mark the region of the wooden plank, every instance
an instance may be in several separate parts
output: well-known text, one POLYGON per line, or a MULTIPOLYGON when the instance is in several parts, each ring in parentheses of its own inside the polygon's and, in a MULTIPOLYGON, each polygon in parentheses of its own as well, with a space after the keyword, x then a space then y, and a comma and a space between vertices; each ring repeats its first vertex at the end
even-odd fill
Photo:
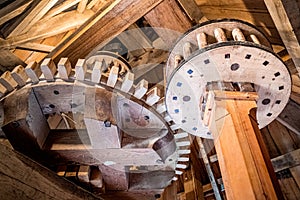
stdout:
POLYGON ((164 0, 161 4, 154 9, 152 10, 144 16, 145 18, 158 34, 166 44, 166 48, 169 48, 173 46, 178 37, 192 27, 192 24, 190 19, 183 13, 181 8, 175 0, 164 0), (154 27, 158 27, 157 29, 154 27))
POLYGON ((83 13, 86 8, 88 1, 89 0, 80 0, 80 1, 77 7, 77 11, 80 13, 83 13))
POLYGON ((51 52, 54 48, 54 46, 48 45, 37 43, 31 42, 27 42, 29 43, 25 43, 14 46, 10 46, 10 48, 15 48, 27 50, 32 51, 42 52, 47 53, 51 52))
POLYGON ((277 120, 289 129, 295 133, 299 135, 300 135, 300 118, 299 114, 300 110, 300 105, 299 105, 293 101, 290 100, 284 109, 280 114, 277 119, 277 120))
POLYGON ((288 0, 290 1, 282 0, 264 0, 265 3, 278 31, 283 42, 286 48, 293 60, 295 64, 297 70, 300 74, 300 47, 299 43, 300 35, 300 13, 298 12, 299 8, 299 4, 297 0, 288 0))
POLYGON ((207 20, 205 16, 203 14, 200 9, 197 5, 195 1, 196 0, 178 0, 178 1, 181 5, 184 10, 189 17, 192 22, 196 24, 201 21, 205 21, 207 20))
POLYGON ((79 13, 76 11, 71 11, 57 15, 55 16, 50 19, 45 19, 41 20, 32 26, 28 32, 29 33, 21 34, 16 36, 10 37, 5 40, 1 40, 0 43, 0 48, 8 48, 11 46, 17 46, 20 44, 27 43, 34 40, 48 37, 56 35, 73 29, 78 27, 88 20, 92 15, 93 17, 94 12, 90 10, 87 10, 83 13, 79 13))
POLYGON ((54 7, 50 10, 47 13, 42 19, 45 20, 45 19, 49 19, 54 16, 57 15, 67 9, 75 5, 79 2, 81 1, 79 0, 67 0, 58 5, 54 7))
POLYGON ((272 159, 271 161, 275 171, 276 172, 286 169, 294 167, 300 165, 300 149, 298 149, 296 150, 283 155, 277 157, 272 159))
POLYGON ((227 105, 227 109, 230 114, 225 116, 220 122, 223 128, 219 134, 213 133, 215 138, 216 148, 226 193, 228 199, 235 199, 239 198, 246 199, 277 199, 276 195, 262 152, 254 132, 249 116, 248 116, 250 109, 256 106, 255 101, 242 101, 226 100, 227 105))
POLYGON ((61 45, 59 45, 49 56, 53 57, 55 62, 59 60, 62 57, 69 57, 71 64, 75 64, 77 58, 84 58, 90 51, 100 44, 101 44, 109 39, 114 37, 119 34, 127 28, 133 23, 144 15, 161 2, 161 0, 157 1, 151 0, 117 0, 104 10, 100 10, 86 25, 85 27, 82 27, 73 34, 73 37, 61 45))
POLYGON ((1 182, 0 194, 3 199, 22 199, 26 198, 35 199, 77 199, 100 199, 100 197, 97 197, 70 182, 65 179, 59 177, 55 173, 33 161, 29 158, 1 144, 0 145, 1 158, 0 163, 0 184, 1 182))
POLYGON ((27 7, 31 2, 33 0, 23 0, 21 1, 15 1, 10 4, 7 6, 6 6, 0 10, 0 25, 1 25, 12 19, 22 13, 27 7))
POLYGON ((9 34, 9 37, 15 36, 20 34, 25 33, 38 21, 56 4, 58 0, 46 0, 44 1, 40 1, 40 3, 35 6, 31 12, 27 14, 23 21, 9 34))

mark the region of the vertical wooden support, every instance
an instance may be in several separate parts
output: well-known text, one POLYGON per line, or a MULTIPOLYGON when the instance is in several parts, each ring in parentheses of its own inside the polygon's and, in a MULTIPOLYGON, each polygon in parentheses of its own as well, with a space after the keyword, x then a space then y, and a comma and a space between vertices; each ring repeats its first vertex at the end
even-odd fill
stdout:
POLYGON ((31 88, 25 88, 27 89, 15 91, 15 95, 7 97, 4 101, 4 116, 5 116, 2 129, 6 135, 13 147, 17 150, 28 155, 33 155, 38 154, 40 149, 42 148, 50 130, 46 119, 41 109, 38 101, 34 93, 31 88))
POLYGON ((217 121, 217 127, 221 125, 221 129, 219 134, 214 133, 216 151, 218 156, 223 180, 227 197, 229 199, 277 199, 277 198, 266 162, 271 162, 264 159, 263 152, 268 152, 261 149, 265 147, 260 146, 251 122, 249 115, 250 110, 254 107, 256 107, 256 103, 254 101, 230 100, 225 100, 226 104, 226 108, 229 114, 220 120, 217 121))

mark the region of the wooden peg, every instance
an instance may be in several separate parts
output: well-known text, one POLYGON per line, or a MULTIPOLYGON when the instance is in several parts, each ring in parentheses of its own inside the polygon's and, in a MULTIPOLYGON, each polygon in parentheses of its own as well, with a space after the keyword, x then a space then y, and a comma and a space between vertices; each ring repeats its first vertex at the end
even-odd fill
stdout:
POLYGON ((176 145, 180 147, 181 146, 190 146, 190 142, 188 141, 184 141, 180 142, 176 142, 176 145))
POLYGON ((175 139, 179 139, 183 138, 188 137, 188 133, 184 132, 180 133, 178 133, 174 135, 175 139))
POLYGON ((72 69, 71 66, 71 64, 68 58, 61 58, 58 64, 58 69, 59 77, 62 79, 68 80, 66 79, 68 79, 72 69))
POLYGON ((176 168, 181 169, 186 169, 187 167, 187 165, 181 164, 176 164, 176 168))
POLYGON ((78 59, 78 60, 75 66, 75 76, 77 80, 83 81, 85 77, 86 70, 85 59, 78 59))
POLYGON ((118 65, 115 65, 111 68, 107 82, 107 85, 111 87, 114 87, 116 83, 118 78, 119 69, 120 68, 116 66, 118 65))
POLYGON ((95 83, 100 83, 102 72, 102 62, 99 61, 95 61, 93 64, 93 68, 92 72, 91 81, 95 83))
POLYGON ((124 92, 129 92, 133 84, 134 80, 134 74, 128 71, 124 78, 121 86, 121 90, 124 92))
POLYGON ((186 42, 183 46, 183 57, 186 61, 187 59, 192 53, 192 44, 190 42, 186 42))
POLYGON ((238 28, 234 28, 232 31, 232 35, 234 40, 237 41, 246 41, 245 37, 242 31, 238 28))
POLYGON ((207 41, 206 34, 202 32, 203 33, 200 33, 196 35, 197 39, 198 47, 200 49, 205 48, 203 47, 207 46, 207 41))
POLYGON ((17 83, 19 87, 21 87, 25 85, 28 78, 27 73, 26 75, 25 68, 23 66, 19 65, 20 66, 15 67, 12 72, 11 75, 13 78, 17 83))
POLYGON ((141 99, 146 93, 148 89, 148 81, 147 81, 144 79, 142 79, 137 85, 135 89, 134 96, 139 99, 141 99))
POLYGON ((33 84, 35 84, 39 82, 39 77, 40 77, 42 73, 40 68, 36 62, 34 61, 35 62, 31 62, 26 66, 25 71, 27 75, 31 80, 33 84))
POLYGON ((78 180, 83 183, 87 183, 89 182, 90 170, 90 166, 86 165, 80 165, 79 168, 77 175, 78 180))
POLYGON ((41 70, 44 76, 47 81, 54 81, 54 76, 57 70, 55 65, 52 59, 51 58, 48 58, 44 59, 41 65, 41 70))
POLYGON ((216 39, 219 43, 222 42, 226 42, 227 40, 226 35, 223 29, 221 28, 217 28, 214 30, 214 34, 216 39))
POLYGON ((159 88, 155 87, 151 89, 147 94, 146 103, 151 106, 158 102, 161 97, 161 92, 159 88))
POLYGON ((16 88, 18 84, 17 83, 13 78, 11 75, 11 72, 7 71, 3 73, 0 78, 0 83, 6 88, 8 92, 10 92, 15 89, 15 86, 16 88))
POLYGON ((189 160, 189 158, 187 157, 180 157, 179 156, 178 161, 183 162, 188 162, 189 160))

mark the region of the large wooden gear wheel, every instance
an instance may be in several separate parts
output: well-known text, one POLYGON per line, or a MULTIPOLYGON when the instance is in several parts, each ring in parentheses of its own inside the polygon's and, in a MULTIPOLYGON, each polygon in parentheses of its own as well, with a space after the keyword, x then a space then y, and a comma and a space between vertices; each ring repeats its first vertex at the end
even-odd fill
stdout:
POLYGON ((25 68, 19 66, 11 72, 6 72, 1 78, 1 111, 2 129, 15 149, 29 156, 48 167, 55 169, 59 165, 69 163, 88 166, 97 166, 101 171, 106 190, 133 190, 142 192, 151 189, 155 192, 159 192, 178 176, 182 174, 182 170, 187 167, 190 141, 187 133, 180 129, 165 116, 165 102, 158 87, 148 88, 147 80, 141 80, 137 85, 133 84, 134 76, 128 63, 118 55, 108 52, 99 52, 85 60, 81 58, 73 68, 67 58, 62 58, 57 65, 48 57, 41 64, 31 63, 25 68), (46 118, 56 113, 74 113, 73 121, 77 129, 75 133, 66 131, 51 130, 46 118), (67 144, 76 137, 77 144, 67 144), (64 143, 69 145, 60 145, 64 143))
POLYGON ((203 121, 204 110, 201 105, 205 104, 207 91, 206 87, 209 83, 218 82, 221 84, 225 82, 242 83, 253 83, 258 95, 257 104, 257 120, 259 124, 259 128, 263 128, 276 118, 284 108, 288 101, 291 89, 290 88, 291 82, 289 73, 283 61, 272 51, 271 46, 266 37, 252 25, 238 20, 226 20, 211 21, 200 24, 189 31, 182 37, 177 42, 171 52, 167 63, 166 74, 167 79, 166 100, 167 111, 173 121, 185 131, 194 135, 206 138, 212 138, 209 128, 203 121))

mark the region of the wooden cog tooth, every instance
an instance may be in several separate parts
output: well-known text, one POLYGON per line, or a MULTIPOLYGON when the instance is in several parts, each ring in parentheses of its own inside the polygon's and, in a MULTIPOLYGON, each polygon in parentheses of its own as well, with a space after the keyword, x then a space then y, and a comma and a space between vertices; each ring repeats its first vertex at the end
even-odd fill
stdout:
POLYGON ((152 106, 156 103, 158 102, 161 97, 161 92, 159 88, 155 87, 151 89, 150 90, 147 94, 146 103, 151 106, 152 106))
POLYGON ((184 141, 180 142, 176 142, 177 146, 179 147, 186 146, 190 146, 190 142, 188 141, 184 141))
POLYGON ((111 68, 107 82, 107 85, 111 87, 114 87, 118 79, 119 67, 118 67, 115 65, 111 68))
POLYGON ((252 34, 251 33, 250 37, 253 42, 257 44, 261 44, 259 40, 256 35, 252 34))
POLYGON ((179 64, 183 59, 184 58, 180 55, 175 55, 174 60, 174 64, 175 62, 174 67, 175 68, 176 68, 180 65, 179 64))
POLYGON ((157 112, 161 114, 165 112, 166 112, 166 107, 164 101, 163 101, 159 103, 158 103, 156 107, 157 112))
POLYGON ((216 28, 214 31, 214 35, 218 43, 222 42, 226 42, 227 40, 226 35, 223 29, 221 28, 216 28))
POLYGON ((8 92, 6 88, 1 84, 0 85, 0 99, 2 97, 8 92))
POLYGON ((13 78, 17 83, 19 87, 21 87, 25 85, 28 78, 27 73, 26 75, 25 68, 23 66, 19 65, 20 66, 15 67, 12 72, 11 75, 13 78))
POLYGON ((187 157, 179 157, 178 160, 180 162, 188 162, 189 160, 189 158, 187 157))
POLYGON ((71 66, 71 64, 68 58, 61 58, 58 64, 58 73, 60 78, 66 80, 68 80, 72 69, 71 66))
POLYGON ((238 28, 234 28, 232 31, 232 35, 234 40, 237 41, 246 41, 245 37, 242 31, 238 28))
POLYGON ((200 49, 201 49, 205 47, 205 45, 206 47, 208 43, 207 42, 206 34, 202 32, 200 34, 199 32, 196 36, 199 50, 200 49))
POLYGON ((100 83, 101 78, 102 74, 102 63, 104 62, 95 61, 93 64, 92 74, 91 77, 91 81, 95 83, 100 83))
POLYGON ((181 169, 186 169, 187 167, 187 165, 181 164, 176 164, 176 168, 181 169))
POLYGON ((176 130, 180 129, 181 125, 179 124, 174 124, 170 126, 171 130, 175 131, 176 130))
POLYGON ((189 154, 192 152, 188 149, 184 149, 182 150, 178 150, 178 154, 180 155, 189 154))
POLYGON ((148 89, 148 81, 147 81, 143 79, 137 84, 137 85, 134 92, 134 96, 139 99, 141 99, 146 93, 148 89))
POLYGON ((172 120, 172 119, 166 112, 164 119, 166 122, 171 122, 172 120))
POLYGON ((128 71, 124 78, 121 86, 121 90, 124 92, 129 92, 133 85, 134 79, 134 74, 128 71))
POLYGON ((6 88, 7 92, 9 92, 13 91, 18 84, 17 83, 13 78, 11 75, 11 72, 7 71, 3 73, 0 78, 0 83, 6 88))
POLYGON ((177 175, 182 175, 184 173, 181 171, 176 170, 175 173, 177 175))
POLYGON ((192 44, 190 42, 186 42, 183 47, 183 57, 186 61, 187 59, 192 53, 192 44))
POLYGON ((183 138, 188 137, 188 133, 186 132, 180 132, 182 133, 178 133, 174 135, 175 139, 179 139, 183 138))
POLYGON ((40 77, 42 73, 40 68, 36 62, 34 61, 35 62, 31 62, 26 66, 25 71, 28 77, 29 77, 33 84, 37 84, 39 81, 39 77, 40 77))
POLYGON ((57 70, 57 69, 52 59, 51 58, 48 58, 44 59, 41 65, 41 70, 44 76, 47 81, 54 81, 54 76, 57 70))
POLYGON ((86 70, 85 59, 78 59, 78 60, 75 66, 75 76, 76 80, 84 81, 85 77, 86 70))

